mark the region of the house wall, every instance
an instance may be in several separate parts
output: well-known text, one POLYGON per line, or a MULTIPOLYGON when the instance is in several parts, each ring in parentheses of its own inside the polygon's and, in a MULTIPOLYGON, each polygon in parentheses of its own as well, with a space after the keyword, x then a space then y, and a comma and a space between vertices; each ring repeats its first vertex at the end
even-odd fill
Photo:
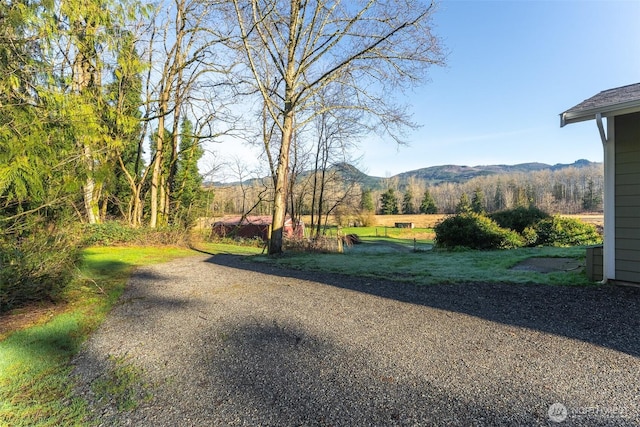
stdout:
POLYGON ((615 259, 616 280, 640 283, 640 113, 634 113, 615 117, 615 225, 615 259))

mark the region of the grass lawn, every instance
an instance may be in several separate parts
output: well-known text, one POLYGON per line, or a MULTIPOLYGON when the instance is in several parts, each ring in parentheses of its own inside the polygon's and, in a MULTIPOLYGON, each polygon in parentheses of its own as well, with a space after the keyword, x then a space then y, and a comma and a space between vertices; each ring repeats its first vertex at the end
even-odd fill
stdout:
MULTIPOLYGON (((436 237, 433 228, 400 228, 380 226, 372 226, 370 227, 341 227, 339 232, 343 235, 350 234, 356 234, 360 237, 374 237, 378 238, 383 237, 389 238, 413 240, 414 238, 422 240, 432 240, 436 237)), ((327 234, 331 235, 335 235, 337 231, 337 227, 331 227, 327 229, 327 234)))
MULTIPOLYGON (((515 271, 510 268, 526 259, 534 257, 557 257, 578 259, 584 266, 586 251, 585 247, 555 248, 551 247, 535 248, 525 248, 510 250, 452 252, 432 250, 435 234, 432 228, 399 228, 379 226, 375 227, 346 227, 339 229, 342 235, 357 234, 363 243, 345 248, 345 254, 317 254, 289 253, 282 257, 272 258, 264 256, 256 257, 256 261, 276 264, 284 267, 302 270, 326 271, 368 278, 379 278, 421 285, 449 283, 499 282, 504 283, 532 283, 552 285, 592 285, 582 270, 562 272, 541 273, 532 271, 515 271)), ((337 228, 330 228, 327 234, 336 236, 337 228)))
MULTIPOLYGON (((24 321, 20 327, 13 326, 0 337, 0 426, 38 426, 87 425, 92 423, 87 419, 86 402, 75 396, 69 376, 71 371, 69 363, 87 337, 103 320, 124 289, 127 280, 135 267, 168 261, 174 258, 198 254, 190 249, 163 247, 96 247, 83 250, 82 262, 76 279, 68 288, 63 296, 63 302, 47 308, 28 308, 21 311, 31 314, 26 325, 24 321), (34 316, 33 313, 45 313, 34 316)), ((260 249, 225 245, 207 245, 205 249, 212 253, 259 253, 260 249)), ((127 374, 130 382, 136 377, 123 366, 118 372, 127 374)), ((106 390, 117 390, 117 384, 107 384, 102 387, 106 390)))
POLYGON ((363 243, 345 249, 345 254, 312 254, 296 253, 274 258, 263 256, 255 257, 256 261, 270 263, 294 269, 333 272, 366 278, 377 278, 422 285, 449 283, 476 283, 481 282, 516 283, 532 283, 552 285, 592 285, 582 270, 545 273, 530 271, 515 271, 510 268, 529 257, 562 257, 578 259, 584 265, 585 247, 557 248, 524 248, 511 250, 450 252, 429 250, 431 246, 429 241, 417 241, 417 251, 413 251, 413 239, 363 238, 363 243))

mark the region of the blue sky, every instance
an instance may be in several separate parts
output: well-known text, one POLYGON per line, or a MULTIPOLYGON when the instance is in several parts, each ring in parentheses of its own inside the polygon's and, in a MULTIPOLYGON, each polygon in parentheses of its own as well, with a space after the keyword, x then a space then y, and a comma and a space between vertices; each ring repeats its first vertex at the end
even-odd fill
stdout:
MULTIPOLYGON (((602 90, 640 82, 640 0, 626 1, 474 1, 440 0, 434 20, 435 29, 448 53, 447 67, 430 69, 430 81, 408 94, 414 121, 423 127, 408 134, 408 146, 398 146, 390 141, 381 141, 373 137, 362 141, 356 156, 361 156, 356 166, 370 175, 384 177, 419 168, 446 164, 470 165, 511 164, 528 162, 567 163, 583 158, 593 161, 603 161, 602 147, 595 123, 589 122, 574 124, 560 129, 559 113, 602 90)), ((224 142, 214 148, 221 155, 233 151, 248 159, 248 149, 224 142)))
POLYGON ((444 164, 476 165, 532 162, 569 163, 581 158, 602 162, 602 147, 595 123, 587 122, 559 128, 559 113, 602 90, 640 82, 640 1, 445 1, 440 1, 434 24, 449 53, 446 68, 433 68, 430 73, 431 81, 414 92, 411 101, 415 121, 423 127, 409 135, 409 147, 371 140, 363 143, 362 169, 375 176, 390 176, 404 171, 444 164))

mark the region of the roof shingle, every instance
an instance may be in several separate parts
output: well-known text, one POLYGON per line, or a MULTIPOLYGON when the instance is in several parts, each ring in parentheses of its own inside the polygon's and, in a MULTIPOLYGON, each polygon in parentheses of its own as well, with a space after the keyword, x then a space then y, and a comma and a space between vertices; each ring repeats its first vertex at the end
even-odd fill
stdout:
POLYGON ((561 126, 567 124, 591 119, 595 118, 596 113, 600 113, 604 116, 613 116, 633 112, 632 110, 640 111, 640 83, 633 84, 616 88, 605 90, 592 97, 585 100, 561 114, 561 126))

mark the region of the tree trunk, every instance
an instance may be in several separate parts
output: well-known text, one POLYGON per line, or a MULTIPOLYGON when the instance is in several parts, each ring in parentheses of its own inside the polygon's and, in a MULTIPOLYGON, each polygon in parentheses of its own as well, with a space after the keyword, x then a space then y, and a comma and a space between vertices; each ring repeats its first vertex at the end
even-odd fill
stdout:
POLYGON ((92 177, 88 177, 85 181, 84 188, 84 206, 87 219, 90 224, 96 224, 98 221, 94 209, 93 192, 95 187, 95 183, 92 177))
POLYGON ((95 180, 93 177, 93 157, 91 148, 85 144, 83 148, 85 166, 87 169, 87 177, 86 177, 83 189, 83 195, 85 211, 89 224, 94 224, 99 223, 99 215, 98 200, 95 196, 96 192, 96 185, 95 180))
POLYGON ((165 122, 165 111, 167 110, 168 96, 165 90, 163 90, 160 102, 158 126, 156 141, 156 150, 153 165, 151 183, 150 218, 149 227, 156 228, 158 224, 159 194, 159 188, 161 184, 161 180, 163 161, 164 139, 165 134, 164 130, 165 122))
MULTIPOLYGON (((175 179, 177 172, 178 158, 178 148, 180 133, 179 125, 181 117, 179 106, 182 102, 180 90, 180 85, 179 82, 175 92, 175 105, 173 117, 173 124, 170 149, 169 168, 167 172, 167 176, 163 185, 163 192, 164 197, 161 211, 163 218, 163 224, 165 225, 169 223, 171 208, 172 189, 175 188, 175 179)), ((178 81, 182 80, 182 64, 180 64, 180 68, 178 74, 178 81)))
POLYGON ((140 196, 140 188, 136 186, 136 187, 132 189, 133 193, 131 197, 129 215, 129 222, 131 226, 136 227, 141 226, 142 216, 142 202, 140 196))
POLYGON ((167 195, 167 190, 166 177, 164 176, 165 170, 160 178, 160 182, 158 190, 158 215, 157 226, 165 226, 167 223, 166 211, 167 195))
POLYGON ((298 71, 295 57, 296 49, 297 29, 299 21, 301 4, 296 0, 292 0, 289 27, 289 40, 287 44, 287 65, 284 77, 285 84, 284 101, 281 141, 274 188, 274 201, 271 236, 269 244, 269 255, 282 254, 283 240, 283 233, 286 211, 288 184, 289 156, 294 130, 295 108, 295 89, 298 71))
MULTIPOLYGON (((76 27, 81 30, 77 36, 78 51, 73 64, 73 74, 72 89, 75 95, 89 94, 98 81, 96 70, 91 61, 96 61, 96 53, 92 44, 92 37, 87 36, 87 34, 94 35, 95 29, 85 24, 75 23, 76 27)), ((94 153, 91 147, 91 139, 94 136, 87 133, 87 129, 76 129, 76 134, 79 140, 79 144, 82 151, 82 156, 86 170, 86 178, 83 187, 83 197, 85 212, 87 219, 90 224, 95 224, 99 222, 99 214, 98 199, 96 196, 96 183, 94 175, 95 165, 94 153)))
POLYGON ((317 225, 316 236, 320 236, 321 232, 321 222, 323 206, 325 189, 325 177, 326 163, 323 162, 323 165, 321 173, 320 187, 319 191, 317 207, 318 209, 318 220, 317 225))
POLYGON ((273 211, 271 236, 269 244, 269 254, 272 255, 282 253, 283 239, 283 233, 286 211, 288 180, 289 154, 293 133, 294 115, 292 110, 289 108, 284 116, 282 138, 276 175, 274 194, 274 206, 273 211))

